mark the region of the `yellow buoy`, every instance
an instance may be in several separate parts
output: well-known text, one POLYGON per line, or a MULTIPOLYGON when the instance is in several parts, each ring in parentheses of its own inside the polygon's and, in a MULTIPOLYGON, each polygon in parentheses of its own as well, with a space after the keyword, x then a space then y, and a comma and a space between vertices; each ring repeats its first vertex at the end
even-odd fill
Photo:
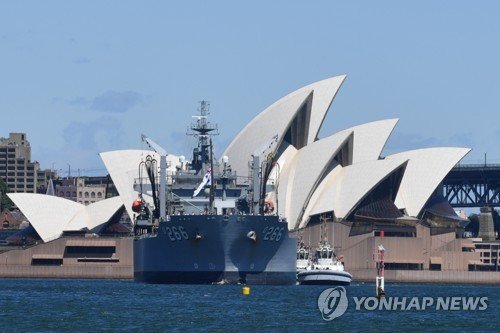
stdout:
POLYGON ((243 296, 244 295, 249 295, 250 293, 250 287, 246 286, 245 285, 242 289, 243 296))

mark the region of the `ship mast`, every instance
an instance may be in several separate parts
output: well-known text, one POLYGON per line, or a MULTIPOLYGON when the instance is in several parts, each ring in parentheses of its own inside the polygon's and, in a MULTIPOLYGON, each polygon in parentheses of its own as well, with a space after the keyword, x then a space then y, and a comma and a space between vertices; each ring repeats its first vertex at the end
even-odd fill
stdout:
POLYGON ((207 169, 207 165, 211 163, 209 159, 213 157, 212 156, 209 150, 210 146, 210 137, 219 134, 217 125, 212 124, 207 121, 208 116, 210 113, 210 105, 208 101, 200 100, 199 115, 193 116, 192 117, 197 119, 196 122, 192 123, 188 129, 187 135, 193 136, 198 139, 198 150, 193 151, 193 161, 192 165, 198 174, 199 170, 206 171, 207 169))

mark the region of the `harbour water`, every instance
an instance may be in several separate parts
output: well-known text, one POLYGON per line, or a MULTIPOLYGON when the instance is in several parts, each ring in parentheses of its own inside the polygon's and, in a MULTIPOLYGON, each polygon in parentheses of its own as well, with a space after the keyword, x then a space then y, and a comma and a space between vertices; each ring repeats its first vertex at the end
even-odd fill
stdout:
POLYGON ((387 295, 400 297, 434 297, 469 296, 488 297, 488 309, 481 311, 446 311, 433 309, 401 311, 380 311, 356 310, 353 297, 370 297, 374 295, 374 283, 354 283, 346 288, 349 305, 344 315, 331 321, 324 321, 318 308, 317 299, 326 286, 251 286, 251 293, 248 297, 241 294, 242 286, 228 285, 151 285, 122 280, 67 280, 45 279, 0 279, 0 332, 47 331, 84 332, 107 331, 169 332, 176 331, 281 331, 304 332, 329 331, 446 331, 465 332, 478 331, 491 332, 500 330, 500 319, 498 315, 500 308, 500 287, 491 285, 386 284, 387 295))

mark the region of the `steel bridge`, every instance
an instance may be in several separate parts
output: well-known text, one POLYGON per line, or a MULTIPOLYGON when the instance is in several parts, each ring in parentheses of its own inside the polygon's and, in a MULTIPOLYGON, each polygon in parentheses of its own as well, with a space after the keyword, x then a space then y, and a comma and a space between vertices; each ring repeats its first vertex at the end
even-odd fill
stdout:
POLYGON ((485 206, 496 207, 500 207, 500 164, 457 164, 445 178, 442 183, 443 189, 443 194, 453 207, 481 207, 485 206))

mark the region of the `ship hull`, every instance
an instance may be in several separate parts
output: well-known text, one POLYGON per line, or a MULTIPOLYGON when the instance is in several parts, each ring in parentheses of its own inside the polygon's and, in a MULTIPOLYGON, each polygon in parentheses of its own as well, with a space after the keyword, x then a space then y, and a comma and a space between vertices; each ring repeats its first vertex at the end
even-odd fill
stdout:
POLYGON ((170 221, 160 223, 157 234, 141 236, 134 241, 134 279, 139 282, 154 283, 175 283, 196 284, 225 283, 234 284, 238 283, 287 285, 296 283, 296 239, 288 235, 287 223, 279 222, 276 216, 227 215, 180 215, 170 217, 170 221), (255 241, 251 236, 255 233, 255 241))

